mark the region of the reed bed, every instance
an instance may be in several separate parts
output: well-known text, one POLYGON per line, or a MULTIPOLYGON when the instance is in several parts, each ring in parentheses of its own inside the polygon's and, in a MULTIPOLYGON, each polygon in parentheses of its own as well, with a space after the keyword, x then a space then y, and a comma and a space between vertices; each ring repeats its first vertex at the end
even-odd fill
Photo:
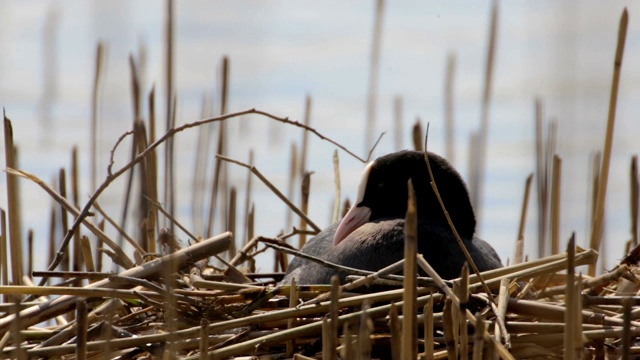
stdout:
MULTIPOLYGON (((555 152, 555 125, 551 124, 546 139, 543 133, 542 101, 536 101, 537 184, 540 221, 539 253, 550 247, 551 255, 532 260, 524 256, 524 228, 534 173, 527 178, 514 259, 509 266, 480 273, 471 260, 457 279, 442 280, 416 250, 416 210, 410 189, 405 235, 405 259, 375 273, 342 267, 298 252, 300 247, 321 229, 307 216, 308 196, 313 187, 305 159, 310 135, 333 144, 336 195, 331 218, 339 219, 341 203, 338 150, 363 162, 369 160, 357 155, 310 125, 312 97, 307 97, 303 123, 255 109, 227 112, 230 59, 223 58, 220 114, 213 117, 203 109, 204 119, 175 127, 175 99, 172 86, 173 4, 167 1, 166 132, 155 139, 155 89, 148 95, 149 119, 143 120, 136 59, 130 58, 135 119, 132 128, 114 143, 105 181, 98 185, 96 160, 97 96, 102 80, 103 44, 98 45, 92 102, 91 199, 79 206, 77 149, 73 150, 69 182, 63 168, 56 187, 20 169, 14 153, 11 121, 4 117, 8 212, 0 211, 1 228, 0 345, 2 358, 36 358, 95 359, 114 358, 361 359, 552 358, 631 359, 640 355, 640 281, 638 231, 638 174, 636 157, 631 162, 631 189, 632 239, 624 250, 625 256, 611 271, 595 276, 598 258, 617 95, 628 17, 626 9, 621 18, 603 160, 594 173, 591 249, 578 248, 573 236, 561 252, 559 229, 561 159, 555 152), (247 163, 229 157, 224 123, 243 116, 259 117, 302 129, 301 157, 293 144, 288 190, 279 190, 254 164, 252 150, 247 163), (173 197, 174 137, 188 129, 218 124, 217 153, 210 157, 199 151, 193 187, 206 180, 201 168, 208 160, 215 167, 208 204, 202 195, 193 197, 209 211, 200 229, 190 229, 176 220, 173 197), (33 269, 33 242, 25 252, 20 236, 19 178, 38 184, 56 203, 51 215, 51 255, 46 269, 33 269), (287 221, 293 231, 272 238, 253 226, 255 211, 250 198, 253 178, 265 184, 290 210, 287 221), (342 285, 335 278, 330 285, 280 284, 290 255, 302 256, 350 274, 342 285), (122 214, 130 214, 118 222, 100 207, 99 196, 120 176, 130 177, 122 214), (225 177, 227 165, 247 168, 243 237, 238 236, 236 187, 225 177), (273 273, 255 272, 256 255, 272 252, 277 268, 273 273), (114 170, 114 152, 131 138, 131 161, 114 170), (293 202, 294 186, 301 183, 301 205, 293 202), (135 216, 125 210, 135 201, 142 210, 135 216), (66 236, 59 242, 55 239, 55 228, 61 225, 66 236), (215 230, 213 221, 221 216, 226 231, 215 230), (188 234, 189 244, 180 243, 177 234, 188 234), (126 225, 127 220, 138 224, 133 234, 126 225), (133 181, 139 181, 140 193, 131 192, 133 181), (162 170, 165 188, 160 190, 158 178, 162 170), (107 257, 117 271, 105 270, 107 257), (298 246, 291 246, 287 239, 298 237, 298 246), (157 150, 164 149, 162 167, 157 150), (25 258, 30 272, 23 275, 25 258)), ((482 164, 485 153, 498 5, 493 6, 481 129, 476 139, 480 144, 482 164)), ((378 1, 374 33, 368 119, 374 120, 383 1, 378 1)), ((416 150, 427 150, 420 120, 413 125, 412 137, 416 150)), ((452 122, 452 84, 446 84, 448 121, 452 122)), ((402 98, 396 98, 396 121, 400 129, 402 98)), ((473 188, 482 185, 483 169, 476 169, 473 188)), ((450 56, 447 79, 452 82, 455 58, 450 56)), ((203 135, 199 140, 203 145, 213 140, 203 135)), ((367 132, 367 143, 372 143, 373 135, 367 132)), ((447 204, 440 202, 445 215, 447 204)))

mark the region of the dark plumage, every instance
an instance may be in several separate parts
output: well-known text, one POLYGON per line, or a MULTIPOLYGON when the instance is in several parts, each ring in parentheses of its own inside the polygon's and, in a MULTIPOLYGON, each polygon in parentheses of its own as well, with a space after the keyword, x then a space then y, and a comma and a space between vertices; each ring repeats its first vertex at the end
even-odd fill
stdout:
MULTIPOLYGON (((303 247, 302 252, 342 265, 365 270, 375 271, 404 258, 404 221, 408 196, 407 182, 410 177, 414 185, 418 211, 418 251, 444 279, 457 278, 466 259, 453 234, 429 182, 429 176, 423 152, 401 151, 381 157, 368 165, 363 172, 355 205, 340 222, 325 229, 313 238, 303 247)), ((429 160, 439 192, 457 230, 480 271, 502 267, 498 254, 488 243, 474 236, 476 221, 464 181, 453 167, 444 158, 429 152, 429 160)), ((282 282, 289 283, 293 277, 300 284, 316 284, 329 283, 332 275, 338 274, 343 281, 346 274, 307 260, 295 257, 292 261, 282 282)))

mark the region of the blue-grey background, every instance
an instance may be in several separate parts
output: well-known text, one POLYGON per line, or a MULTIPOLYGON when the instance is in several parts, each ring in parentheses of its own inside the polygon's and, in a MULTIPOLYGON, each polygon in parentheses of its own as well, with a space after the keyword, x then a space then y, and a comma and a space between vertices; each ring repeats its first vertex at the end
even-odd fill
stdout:
MULTIPOLYGON (((619 17, 625 5, 629 8, 630 20, 622 73, 607 203, 605 266, 611 267, 622 254, 623 244, 629 237, 629 160, 638 152, 640 77, 640 3, 628 1, 606 2, 594 1, 500 2, 500 7, 483 210, 479 235, 492 243, 503 259, 513 257, 525 179, 534 169, 534 97, 544 99, 546 120, 558 120, 558 153, 563 159, 561 234, 563 247, 573 230, 581 246, 588 244, 590 156, 603 146, 619 17)), ((178 125, 200 119, 203 95, 218 97, 220 58, 227 54, 231 62, 230 112, 253 107, 302 120, 305 95, 313 97, 312 126, 361 155, 364 151, 365 115, 375 2, 237 1, 208 2, 176 0, 175 85, 178 97, 178 125)), ((146 94, 154 83, 157 87, 159 124, 164 123, 164 39, 165 3, 160 1, 4 1, 0 3, 0 103, 12 120, 22 168, 50 182, 60 167, 69 166, 71 146, 80 147, 82 199, 89 198, 89 119, 96 44, 103 39, 108 49, 100 112, 100 179, 105 178, 109 152, 119 135, 131 128, 131 111, 128 56, 143 54, 143 89, 146 94)), ((431 124, 430 150, 444 153, 443 90, 447 54, 456 53, 455 96, 455 166, 468 177, 469 135, 479 127, 491 1, 414 1, 387 1, 384 15, 376 132, 388 131, 376 151, 377 156, 393 150, 393 98, 403 97, 404 147, 411 147, 409 131, 417 116, 431 124)), ((281 189, 286 188, 291 142, 301 143, 301 129, 279 125, 260 117, 229 121, 230 156, 246 161, 250 148, 256 149, 256 166, 281 189)), ((328 226, 334 193, 331 145, 310 135, 308 169, 313 171, 309 214, 321 227, 328 226)), ((194 226, 191 218, 192 182, 198 129, 177 135, 178 218, 189 227, 194 226)), ((21 180, 25 231, 33 227, 37 244, 45 248, 51 199, 37 186, 21 180)), ((286 206, 254 179, 257 235, 273 236, 286 227, 286 206)), ((343 196, 354 198, 362 163, 340 152, 343 196)), ((124 180, 117 181, 98 201, 119 220, 124 180)), ((532 192, 525 239, 527 253, 536 257, 536 192, 532 192)), ((243 211, 246 170, 229 166, 231 182, 239 186, 239 213, 243 211)), ((0 177, 0 206, 6 209, 6 178, 0 177)), ((264 256, 258 266, 263 270, 271 270, 271 256, 264 256)), ((119 165, 124 163, 129 145, 120 148, 119 165)), ((43 261, 46 251, 37 252, 43 261)))

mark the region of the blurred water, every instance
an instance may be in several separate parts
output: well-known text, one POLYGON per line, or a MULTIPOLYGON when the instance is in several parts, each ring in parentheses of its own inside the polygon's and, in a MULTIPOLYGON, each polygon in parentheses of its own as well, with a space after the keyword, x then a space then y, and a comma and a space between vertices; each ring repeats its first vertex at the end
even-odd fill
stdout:
MULTIPOLYGON (((630 20, 621 82, 607 205, 607 266, 611 266, 622 254, 623 244, 629 237, 628 164, 632 155, 637 153, 639 79, 640 29, 636 20, 640 4, 628 1, 612 5, 594 1, 501 2, 500 6, 497 53, 491 110, 487 171, 480 235, 491 242, 503 258, 512 257, 526 176, 534 170, 533 98, 544 98, 547 119, 558 119, 558 152, 563 159, 561 238, 564 246, 572 231, 576 231, 579 245, 588 243, 589 167, 591 153, 603 147, 618 20, 624 5, 629 8, 630 20)), ((374 2, 214 2, 180 1, 176 5, 175 83, 178 95, 178 124, 199 119, 204 93, 216 96, 220 59, 227 54, 231 62, 230 111, 253 107, 301 120, 306 94, 313 96, 312 126, 361 155, 364 151, 364 127, 369 56, 373 26, 374 2)), ((159 97, 156 111, 164 122, 163 35, 164 3, 156 1, 4 1, 0 3, 0 103, 12 120, 22 168, 48 181, 70 162, 70 148, 77 145, 80 151, 83 199, 89 199, 89 135, 90 101, 97 40, 104 40, 109 47, 100 113, 100 177, 104 179, 110 149, 121 134, 131 128, 131 111, 128 56, 146 48, 143 87, 146 93, 155 83, 159 97)), ((490 2, 396 1, 387 3, 383 27, 377 132, 388 131, 375 154, 393 151, 393 98, 401 95, 404 106, 404 147, 410 147, 409 129, 417 116, 431 123, 430 150, 444 152, 443 91, 446 56, 453 51, 457 57, 455 80, 456 151, 455 166, 467 177, 470 134, 478 129, 490 14, 490 2)), ((247 160, 249 149, 255 149, 257 167, 282 190, 286 189, 290 144, 301 142, 301 130, 254 117, 230 121, 230 157, 247 160)), ((308 169, 313 170, 310 215, 321 227, 329 224, 333 195, 332 145, 310 135, 308 169)), ((191 130, 176 137, 179 193, 177 197, 180 221, 192 227, 191 204, 197 130, 191 130)), ((286 227, 286 206, 254 178, 257 234, 273 236, 286 227)), ((51 202, 44 192, 32 184, 21 181, 25 228, 34 228, 38 243, 46 243, 51 202)), ((353 198, 362 164, 340 152, 343 195, 353 198)), ((118 181, 99 201, 118 219, 124 180, 118 181)), ((533 191, 527 221, 526 251, 535 258, 536 214, 533 191)), ((230 166, 230 180, 239 186, 239 204, 244 204, 245 169, 230 166)), ((124 164, 129 145, 122 145, 117 163, 124 164)), ((271 259, 265 256, 259 265, 265 270, 271 269, 271 259)), ((0 206, 6 209, 6 190, 0 191, 0 206)), ((0 178, 0 189, 6 189, 5 177, 0 178)))

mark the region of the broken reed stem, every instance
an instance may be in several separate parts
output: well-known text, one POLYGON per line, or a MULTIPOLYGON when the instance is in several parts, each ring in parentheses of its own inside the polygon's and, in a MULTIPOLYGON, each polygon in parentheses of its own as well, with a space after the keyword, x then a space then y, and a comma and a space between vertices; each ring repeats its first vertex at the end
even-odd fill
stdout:
POLYGON ((339 276, 333 275, 331 279, 330 303, 329 314, 328 350, 327 359, 332 360, 337 359, 337 354, 338 340, 339 336, 338 331, 339 326, 338 321, 339 313, 338 302, 341 296, 339 276))
POLYGON ((454 104, 454 80, 456 64, 456 56, 454 52, 450 52, 447 56, 446 75, 444 85, 444 110, 445 132, 445 141, 446 145, 445 152, 445 157, 450 163, 455 164, 455 118, 454 113, 455 109, 454 104))
POLYGON ((532 172, 527 178, 526 182, 522 208, 521 213, 520 221, 516 246, 514 257, 513 264, 518 264, 523 262, 524 254, 524 234, 527 214, 529 198, 533 176, 532 172))
POLYGON ((394 104, 394 147, 396 151, 404 150, 403 141, 403 131, 404 133, 403 124, 403 100, 401 96, 398 95, 394 97, 393 106, 394 104))
POLYGON ((552 251, 552 255, 558 254, 560 251, 560 215, 561 213, 560 209, 561 191, 561 174, 562 160, 558 155, 554 155, 553 161, 553 165, 551 207, 552 216, 551 219, 551 229, 552 251))
POLYGON ((457 326, 459 331, 459 344, 460 344, 458 352, 463 358, 468 352, 468 340, 466 312, 469 299, 469 293, 468 289, 469 285, 469 270, 468 263, 465 262, 462 268, 460 281, 455 284, 459 284, 458 289, 459 291, 460 305, 457 310, 458 316, 458 322, 457 326))
MULTIPOLYGON (((299 166, 297 170, 298 174, 302 177, 306 176, 307 169, 308 145, 308 132, 304 130, 302 132, 302 141, 300 159, 298 162, 299 166)), ((311 116, 312 101, 311 96, 307 95, 305 101, 304 120, 304 124, 307 128, 310 126, 311 116)))
POLYGON ((401 346, 402 340, 401 338, 402 330, 397 307, 391 306, 389 313, 389 325, 390 345, 392 357, 394 359, 401 359, 401 346))
MULTIPOLYGON (((308 216, 308 211, 310 191, 311 176, 314 172, 307 172, 305 171, 302 178, 301 189, 301 210, 304 214, 308 216)), ((305 245, 307 240, 305 232, 307 229, 307 225, 306 221, 302 218, 300 218, 300 229, 302 232, 300 235, 299 240, 298 249, 301 249, 305 245)))
POLYGON ((86 301, 83 299, 77 299, 76 302, 76 314, 77 332, 76 342, 77 346, 76 353, 76 359, 81 360, 85 360, 87 357, 87 343, 88 320, 87 316, 88 314, 86 301))
POLYGON ((427 303, 424 307, 424 330, 425 352, 425 359, 433 359, 434 353, 434 313, 433 315, 434 308, 434 304, 433 297, 430 297, 427 303))
MULTIPOLYGON (((289 308, 294 308, 298 306, 299 296, 299 292, 297 287, 295 278, 292 278, 290 283, 289 302, 289 308)), ((289 357, 293 356, 295 349, 296 340, 292 339, 287 342, 286 349, 286 356, 289 357)), ((296 325, 296 317, 292 317, 287 320, 287 329, 293 329, 296 325)))
MULTIPOLYGON (((600 246, 601 236, 601 231, 603 226, 604 212, 608 180, 614 129, 620 76, 628 24, 628 12, 625 7, 621 16, 620 20, 616 50, 614 62, 614 67, 610 98, 605 140, 599 185, 597 195, 595 217, 593 221, 591 234, 590 247, 597 250, 600 246)), ((595 276, 596 269, 595 264, 589 266, 589 276, 595 276)))
POLYGON ((417 118, 412 128, 412 137, 414 148, 414 150, 419 151, 424 151, 423 144, 423 139, 424 139, 421 121, 417 118))
MULTIPOLYGON (((17 285, 22 284, 23 268, 22 257, 23 259, 22 240, 21 236, 20 201, 17 179, 16 178, 7 173, 6 178, 7 199, 8 205, 9 235, 9 239, 11 259, 11 266, 12 282, 17 285)), ((5 159, 7 168, 14 168, 18 165, 15 156, 15 150, 13 132, 11 121, 4 115, 4 121, 5 159)))
MULTIPOLYGON (((565 318, 566 325, 564 333, 564 358, 568 360, 576 359, 574 339, 575 341, 574 331, 576 331, 577 320, 579 314, 576 313, 576 303, 580 300, 576 298, 574 289, 575 283, 575 232, 571 238, 567 247, 567 266, 565 300, 566 313, 565 318)), ((579 331, 582 329, 577 329, 579 331)))
MULTIPOLYGON (((227 230, 236 235, 236 190, 235 186, 231 186, 229 198, 228 221, 227 230)), ((232 259, 232 258, 237 252, 237 247, 236 243, 235 238, 231 242, 230 247, 228 253, 228 259, 232 259)))
POLYGON ((375 131, 377 114, 378 87, 380 55, 382 45, 382 28, 384 12, 384 0, 377 0, 376 5, 372 44, 371 48, 370 61, 366 116, 365 147, 365 152, 373 147, 373 140, 375 131))
MULTIPOLYGON (((9 245, 8 242, 6 221, 7 219, 5 210, 0 208, 0 273, 0 285, 9 285, 9 265, 7 256, 8 254, 7 249, 9 245)), ((2 299, 2 303, 8 303, 9 301, 8 296, 2 296, 0 299, 2 299)))
POLYGON ((407 210, 405 219, 404 234, 405 239, 404 244, 404 255, 405 259, 403 272, 404 276, 403 285, 405 292, 403 299, 403 310, 401 359, 415 359, 417 354, 417 328, 416 324, 417 308, 415 302, 417 292, 416 285, 417 268, 416 261, 418 235, 417 226, 417 216, 416 197, 412 180, 408 179, 408 199, 407 210))
POLYGON ((482 205, 484 181, 486 171, 489 122, 489 112, 491 97, 494 68, 496 47, 498 16, 498 1, 494 0, 491 11, 491 16, 489 32, 489 38, 485 68, 484 84, 482 102, 481 123, 478 135, 477 159, 478 163, 475 169, 477 173, 477 181, 472 183, 476 186, 471 189, 472 203, 474 207, 479 225, 481 222, 483 206, 482 205))
POLYGON ((541 99, 536 98, 535 103, 535 128, 536 150, 536 179, 538 194, 538 258, 544 257, 545 252, 547 237, 548 207, 548 178, 544 146, 543 120, 544 112, 543 104, 541 99))
MULTIPOLYGON (((221 192, 226 196, 226 182, 224 178, 226 171, 226 165, 220 159, 216 157, 214 167, 213 181, 211 191, 207 224, 206 236, 211 236, 214 230, 216 209, 218 193, 221 192)), ((220 115, 225 115, 227 111, 228 92, 229 80, 229 61, 227 56, 223 56, 222 63, 221 103, 221 110, 220 115)), ((226 121, 223 120, 219 122, 218 131, 218 139, 216 155, 226 155, 226 121)))
MULTIPOLYGON (((244 220, 245 220, 243 228, 244 232, 243 245, 246 245, 253 237, 253 216, 252 193, 252 178, 251 171, 247 169, 247 175, 245 193, 244 215, 245 214, 244 220)), ((253 167, 254 164, 254 153, 253 149, 249 149, 249 155, 248 164, 253 167)))
POLYGON ((630 204, 631 226, 632 240, 633 245, 636 246, 639 244, 638 238, 639 236, 638 230, 639 231, 638 223, 639 219, 639 212, 640 190, 640 181, 638 173, 638 156, 634 155, 631 160, 630 179, 630 191, 631 195, 630 204))
POLYGON ((297 207, 274 186, 255 166, 251 165, 217 154, 216 156, 222 160, 236 164, 244 167, 248 169, 255 175, 277 196, 299 216, 304 219, 307 224, 312 227, 315 231, 320 232, 321 229, 310 219, 306 215, 304 212, 297 207))
MULTIPOLYGON (((289 169, 289 174, 287 186, 287 198, 293 200, 295 195, 295 185, 297 182, 298 174, 298 153, 296 144, 293 141, 291 144, 290 156, 289 169)), ((293 227, 293 212, 290 208, 286 215, 286 229, 293 227)), ((251 178, 251 170, 249 167, 248 172, 248 177, 251 178)), ((254 164, 250 161, 249 165, 254 166, 254 164)))
POLYGON ((100 88, 102 81, 105 47, 103 42, 99 40, 96 50, 96 65, 92 90, 91 113, 91 130, 90 128, 91 158, 90 164, 91 172, 91 185, 90 192, 96 192, 98 181, 97 168, 98 158, 97 154, 98 142, 98 115, 99 113, 98 108, 100 88))

